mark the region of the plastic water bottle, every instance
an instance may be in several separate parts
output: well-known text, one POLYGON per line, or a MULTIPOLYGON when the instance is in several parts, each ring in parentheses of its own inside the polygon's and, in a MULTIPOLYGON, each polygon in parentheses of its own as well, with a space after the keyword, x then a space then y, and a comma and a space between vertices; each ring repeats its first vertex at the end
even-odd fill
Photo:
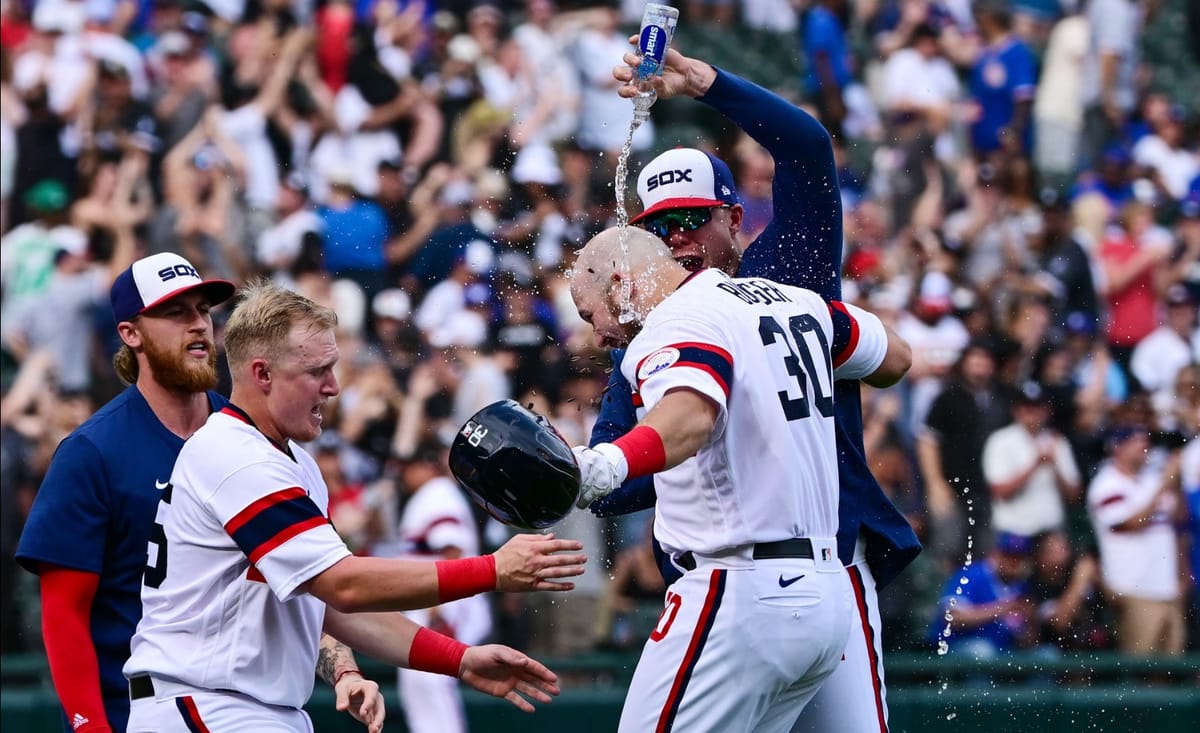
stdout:
POLYGON ((653 77, 661 75, 667 50, 674 35, 678 20, 679 10, 666 5, 649 3, 645 7, 639 37, 639 50, 641 54, 641 61, 635 72, 634 82, 638 89, 638 94, 633 98, 635 127, 649 118, 649 110, 658 97, 651 81, 653 77))

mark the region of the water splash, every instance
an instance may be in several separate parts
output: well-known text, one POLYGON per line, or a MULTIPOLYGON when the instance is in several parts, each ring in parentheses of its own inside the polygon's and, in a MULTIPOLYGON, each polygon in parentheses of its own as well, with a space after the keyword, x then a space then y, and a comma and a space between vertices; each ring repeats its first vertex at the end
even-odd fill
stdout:
POLYGON ((626 192, 628 173, 628 160, 631 153, 633 136, 642 122, 634 116, 631 122, 617 161, 614 184, 617 213, 618 239, 622 255, 621 271, 622 283, 621 311, 618 316, 618 323, 625 324, 632 322, 636 316, 632 309, 631 296, 631 273, 629 261, 628 229, 629 217, 626 207, 626 192))

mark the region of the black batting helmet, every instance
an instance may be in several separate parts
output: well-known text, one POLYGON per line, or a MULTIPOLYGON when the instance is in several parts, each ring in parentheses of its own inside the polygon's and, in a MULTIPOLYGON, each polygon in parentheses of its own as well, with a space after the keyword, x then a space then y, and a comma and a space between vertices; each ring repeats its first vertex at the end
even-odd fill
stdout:
POLYGON ((570 448, 545 417, 538 415, 512 400, 502 400, 484 407, 466 422, 455 437, 449 453, 449 468, 459 483, 481 507, 501 523, 522 529, 545 529, 562 520, 572 509, 580 492, 580 471, 570 448))

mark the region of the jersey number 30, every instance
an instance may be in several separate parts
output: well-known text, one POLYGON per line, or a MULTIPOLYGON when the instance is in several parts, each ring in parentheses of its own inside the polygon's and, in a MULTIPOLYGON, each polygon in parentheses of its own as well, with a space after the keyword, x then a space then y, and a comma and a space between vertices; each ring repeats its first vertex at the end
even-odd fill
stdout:
POLYGON ((759 326, 759 333, 763 346, 768 347, 779 341, 788 349, 783 361, 788 372, 794 379, 800 397, 790 397, 789 389, 779 390, 778 396, 786 418, 790 421, 809 417, 814 404, 818 413, 827 418, 833 416, 832 367, 828 343, 818 321, 811 314, 801 314, 790 318, 787 325, 793 339, 789 339, 782 325, 773 317, 761 316, 759 326), (820 354, 822 371, 820 375, 813 354, 814 350, 820 354), (829 394, 824 393, 825 385, 829 387, 829 394))

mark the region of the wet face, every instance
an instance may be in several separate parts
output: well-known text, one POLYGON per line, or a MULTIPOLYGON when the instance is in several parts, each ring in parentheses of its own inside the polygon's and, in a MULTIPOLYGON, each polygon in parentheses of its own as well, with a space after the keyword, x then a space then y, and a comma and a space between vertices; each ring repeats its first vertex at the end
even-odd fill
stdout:
MULTIPOLYGON (((619 288, 619 283, 614 283, 614 287, 603 289, 598 288, 586 289, 581 280, 572 280, 572 292, 579 315, 583 320, 591 325, 596 335, 598 345, 604 348, 622 347, 628 345, 640 328, 640 321, 621 324, 618 317, 619 309, 612 295, 615 288, 619 288)), ((595 282, 591 277, 586 279, 595 282)))
POLYGON ((322 410, 328 400, 338 394, 340 388, 333 370, 339 355, 333 330, 315 328, 308 324, 297 324, 289 335, 289 347, 283 356, 274 363, 268 363, 271 385, 267 400, 270 418, 279 437, 305 443, 314 439, 321 433, 322 410))
POLYGON ((179 295, 147 311, 120 329, 123 341, 132 348, 141 350, 145 356, 151 377, 167 390, 180 393, 194 393, 206 391, 217 385, 216 354, 210 305, 206 297, 199 293, 191 292, 179 295))
POLYGON ((639 221, 638 226, 662 239, 668 246, 677 262, 692 272, 707 268, 717 268, 731 275, 736 274, 741 258, 741 251, 737 244, 736 235, 740 225, 743 210, 739 204, 734 206, 700 207, 668 210, 639 221))

